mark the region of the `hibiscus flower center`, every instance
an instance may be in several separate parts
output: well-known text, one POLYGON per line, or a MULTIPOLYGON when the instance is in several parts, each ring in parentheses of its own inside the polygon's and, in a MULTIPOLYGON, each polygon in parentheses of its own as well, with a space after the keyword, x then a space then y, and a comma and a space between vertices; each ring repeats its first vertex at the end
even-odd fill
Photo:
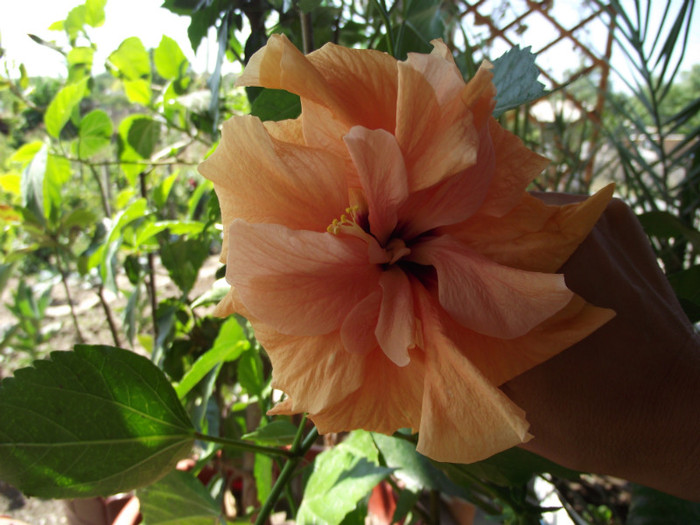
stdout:
POLYGON ((404 257, 410 254, 411 250, 406 245, 403 239, 396 237, 392 237, 383 244, 371 233, 368 218, 366 213, 362 213, 359 206, 355 206, 345 209, 346 213, 341 215, 339 219, 334 219, 331 225, 326 228, 328 232, 335 235, 345 234, 354 236, 368 243, 369 262, 373 264, 388 265, 393 265, 404 257))

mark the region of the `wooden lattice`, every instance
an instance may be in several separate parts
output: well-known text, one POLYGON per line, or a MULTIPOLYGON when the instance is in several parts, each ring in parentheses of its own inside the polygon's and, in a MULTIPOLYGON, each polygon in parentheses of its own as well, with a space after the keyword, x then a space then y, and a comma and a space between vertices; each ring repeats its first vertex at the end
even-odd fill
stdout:
POLYGON ((584 76, 596 80, 598 89, 596 101, 593 107, 587 106, 572 93, 565 90, 560 91, 583 117, 591 120, 594 125, 591 140, 591 153, 586 165, 584 179, 587 184, 592 178, 596 145, 599 139, 598 129, 609 81, 610 61, 614 40, 615 18, 609 2, 598 0, 577 1, 571 0, 476 0, 463 2, 462 24, 473 31, 472 37, 491 56, 496 57, 516 45, 532 47, 532 51, 538 56, 537 62, 543 79, 550 89, 557 90, 584 76))

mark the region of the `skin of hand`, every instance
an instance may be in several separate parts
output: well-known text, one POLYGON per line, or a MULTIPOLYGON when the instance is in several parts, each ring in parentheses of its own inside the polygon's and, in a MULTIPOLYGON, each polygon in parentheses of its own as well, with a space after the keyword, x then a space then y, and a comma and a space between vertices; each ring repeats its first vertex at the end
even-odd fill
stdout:
MULTIPOLYGON (((591 233, 562 269, 569 288, 592 304, 616 310, 616 317, 581 342, 503 385, 503 391, 526 412, 534 438, 522 447, 567 467, 586 472, 614 475, 685 499, 700 501, 700 338, 688 320, 658 264, 647 237, 630 208, 618 200, 613 200, 591 233)), ((549 204, 566 204, 580 199, 574 196, 558 194, 536 195, 549 204)))

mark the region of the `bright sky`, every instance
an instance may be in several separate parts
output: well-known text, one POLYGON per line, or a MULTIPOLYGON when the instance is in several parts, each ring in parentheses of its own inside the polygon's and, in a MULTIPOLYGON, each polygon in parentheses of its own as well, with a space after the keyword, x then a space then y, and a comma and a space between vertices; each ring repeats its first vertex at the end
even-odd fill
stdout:
MULTIPOLYGON (((188 17, 180 17, 160 7, 162 0, 108 0, 106 7, 106 21, 104 26, 90 30, 91 37, 99 49, 95 57, 95 71, 101 71, 106 58, 126 37, 139 36, 147 48, 156 47, 164 34, 178 41, 183 51, 193 64, 196 71, 212 70, 215 57, 215 39, 211 38, 200 46, 196 57, 191 49, 187 36, 188 17)), ((37 44, 27 37, 27 33, 33 33, 47 40, 55 40, 59 43, 65 43, 65 35, 61 32, 54 32, 47 29, 53 22, 64 19, 72 7, 81 4, 85 0, 0 0, 0 42, 6 53, 6 60, 10 67, 12 76, 16 76, 17 67, 23 62, 31 75, 65 75, 65 67, 62 59, 56 52, 37 44)), ((684 69, 700 61, 700 10, 696 9, 693 18, 693 25, 697 30, 692 30, 684 69)), ((566 54, 542 57, 541 61, 564 68, 571 63, 570 51, 566 54)), ((559 9, 578 10, 581 0, 557 0, 554 5, 559 9)), ((533 51, 538 48, 537 42, 524 42, 524 45, 533 44, 533 51)), ((663 2, 654 2, 653 7, 661 9, 663 2)), ((538 27, 532 27, 531 35, 538 35, 538 27)), ((613 54, 613 62, 622 56, 613 54)), ((671 0, 671 4, 678 4, 681 0, 671 0)))
MULTIPOLYGON (((67 43, 64 32, 49 31, 48 27, 55 21, 63 20, 73 7, 82 4, 85 0, 0 0, 0 41, 10 65, 18 66, 22 61, 28 69, 28 75, 66 75, 65 66, 61 56, 56 52, 37 44, 28 37, 26 33, 32 33, 46 40, 54 40, 60 44, 67 43)), ((94 60, 96 71, 102 70, 106 58, 125 39, 132 36, 139 36, 146 48, 157 47, 163 34, 176 39, 185 54, 199 72, 207 69, 207 58, 211 59, 213 69, 214 51, 207 57, 207 46, 203 42, 196 59, 187 37, 188 17, 180 17, 161 7, 163 0, 107 0, 105 24, 98 28, 88 28, 91 38, 97 45, 98 49, 94 60)))

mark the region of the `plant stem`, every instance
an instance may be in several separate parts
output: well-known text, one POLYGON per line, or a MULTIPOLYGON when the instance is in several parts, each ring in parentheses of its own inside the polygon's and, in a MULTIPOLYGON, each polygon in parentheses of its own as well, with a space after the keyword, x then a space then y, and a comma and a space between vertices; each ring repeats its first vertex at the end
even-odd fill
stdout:
MULTIPOLYGON (((159 334, 157 319, 157 304, 155 278, 155 258, 153 252, 147 253, 148 271, 149 276, 146 284, 150 301, 151 312, 153 328, 154 346, 155 349, 159 334)), ((141 196, 145 199, 149 198, 148 197, 146 182, 146 172, 143 171, 139 173, 141 196)))
POLYGON ((259 445, 251 442, 230 438, 220 437, 203 434, 199 432, 195 432, 195 438, 203 441, 207 441, 221 444, 226 446, 256 453, 262 453, 270 455, 282 456, 290 458, 294 456, 293 452, 284 449, 259 445))
POLYGON ((107 320, 114 343, 116 347, 121 347, 121 344, 117 329, 112 314, 111 310, 105 299, 103 293, 104 287, 101 283, 97 293, 101 304, 106 316, 107 320))
POLYGON ((78 320, 75 311, 74 305, 67 281, 67 273, 62 263, 59 251, 55 248, 56 264, 59 271, 69 307, 71 316, 79 343, 84 343, 85 340, 80 330, 78 320))
POLYGON ((254 525, 264 525, 288 482, 291 478, 299 462, 309 450, 319 435, 315 426, 302 441, 303 430, 306 422, 306 416, 304 415, 300 424, 290 451, 292 456, 284 466, 267 499, 261 508, 254 525))
POLYGON ((393 38, 391 23, 386 7, 383 0, 373 0, 378 10, 386 28, 387 35, 386 36, 388 53, 396 58, 394 53, 395 53, 394 39, 393 38))

